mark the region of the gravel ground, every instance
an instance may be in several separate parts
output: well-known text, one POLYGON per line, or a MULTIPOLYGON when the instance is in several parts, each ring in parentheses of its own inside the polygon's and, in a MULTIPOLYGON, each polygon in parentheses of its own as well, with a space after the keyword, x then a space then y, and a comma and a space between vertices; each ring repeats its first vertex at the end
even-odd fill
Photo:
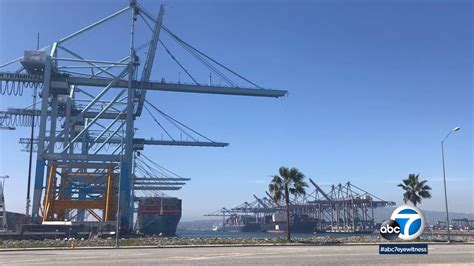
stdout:
MULTIPOLYGON (((140 238, 120 239, 120 246, 159 246, 182 245, 214 245, 237 244, 241 245, 276 244, 281 244, 286 243, 285 237, 279 238, 227 238, 171 237, 144 237, 140 238)), ((52 239, 42 240, 0 240, 0 249, 11 248, 24 248, 47 247, 65 247, 73 245, 76 247, 90 247, 111 246, 115 246, 115 239, 110 238, 108 239, 76 239, 72 240, 62 239, 50 240, 52 239)), ((368 236, 358 236, 336 237, 324 236, 308 238, 293 238, 293 243, 310 244, 320 244, 359 243, 377 243, 386 241, 379 236, 375 235, 368 236)), ((420 241, 425 242, 437 242, 445 240, 444 236, 438 235, 422 237, 420 241)), ((467 235, 465 236, 453 236, 451 240, 459 242, 474 242, 474 235, 467 235)))

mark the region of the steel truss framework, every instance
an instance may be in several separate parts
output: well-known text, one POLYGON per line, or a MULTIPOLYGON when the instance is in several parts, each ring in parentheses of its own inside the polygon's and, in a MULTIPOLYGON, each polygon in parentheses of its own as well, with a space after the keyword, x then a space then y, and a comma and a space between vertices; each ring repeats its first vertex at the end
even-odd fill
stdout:
POLYGON ((76 210, 75 216, 80 216, 79 220, 83 220, 83 217, 86 211, 99 221, 109 222, 115 220, 117 209, 117 176, 114 172, 114 165, 102 165, 83 167, 76 164, 60 164, 50 163, 49 175, 47 182, 43 206, 44 208, 43 222, 57 220, 72 219, 76 218, 69 213, 67 217, 66 215, 68 210, 76 210), (59 172, 58 169, 68 169, 68 172, 59 172), (104 170, 105 173, 98 173, 97 169, 104 170), (97 213, 97 210, 103 214, 97 213))
MULTIPOLYGON (((159 140, 134 138, 134 121, 141 115, 146 103, 147 90, 159 91, 266 97, 280 97, 285 95, 286 91, 249 87, 201 85, 186 71, 196 84, 188 84, 150 81, 157 44, 162 43, 159 32, 164 31, 202 58, 211 61, 251 84, 256 85, 184 42, 163 25, 164 7, 161 7, 156 17, 152 15, 135 0, 131 0, 128 6, 37 51, 27 51, 24 56, 3 64, 0 68, 21 63, 19 71, 0 73, 0 94, 22 94, 24 88, 40 88, 40 109, 14 108, 1 112, 0 120, 30 126, 32 116, 38 116, 39 135, 35 140, 21 139, 22 144, 34 145, 37 152, 31 218, 33 223, 59 219, 84 219, 85 210, 99 220, 113 220, 116 207, 111 201, 118 197, 118 215, 122 230, 130 230, 132 226, 134 205, 134 192, 141 190, 178 190, 188 179, 173 175, 160 175, 166 171, 158 169, 159 174, 148 168, 151 162, 137 162, 136 154, 148 145, 225 147, 227 143, 215 142, 208 139, 178 140, 159 140), (118 60, 89 59, 71 48, 70 43, 78 42, 77 38, 99 26, 126 14, 130 17, 129 53, 118 60), (152 33, 142 70, 138 69, 140 62, 135 45, 135 32, 138 22, 145 22, 152 33), (135 176, 136 167, 141 167, 142 176, 135 176), (44 194, 44 209, 41 213, 41 200, 44 194), (104 214, 100 215, 92 209, 101 209, 104 214)), ((179 127, 183 128, 179 122, 169 120, 179 127)), ((156 107, 147 103, 160 112, 156 107)))
MULTIPOLYGON (((360 188, 348 182, 345 184, 332 185, 330 191, 326 192, 310 178, 310 182, 314 189, 309 193, 303 196, 295 197, 290 200, 290 211, 292 215, 306 215, 316 222, 315 231, 349 232, 364 231, 373 231, 375 228, 374 215, 374 209, 389 206, 394 206, 395 202, 387 201, 383 200, 360 188)), ((285 205, 284 201, 276 203, 272 200, 270 194, 266 191, 266 196, 261 198, 254 195, 255 200, 240 205, 230 209, 224 208, 205 216, 219 216, 228 217, 223 224, 236 225, 235 223, 251 217, 253 221, 261 223, 266 223, 264 218, 276 213, 285 211, 285 205)))

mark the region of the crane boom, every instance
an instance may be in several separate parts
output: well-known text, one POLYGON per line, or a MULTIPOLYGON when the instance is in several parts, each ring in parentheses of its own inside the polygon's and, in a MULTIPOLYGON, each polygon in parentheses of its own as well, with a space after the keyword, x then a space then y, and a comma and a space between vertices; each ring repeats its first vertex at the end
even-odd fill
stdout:
MULTIPOLYGON (((232 87, 205 85, 182 84, 162 82, 143 82, 135 80, 131 82, 131 87, 135 89, 139 89, 174 92, 195 93, 230 95, 246 96, 265 97, 273 97, 278 98, 286 95, 287 91, 283 90, 267 89, 262 89, 243 87, 232 87)), ((74 76, 60 75, 51 77, 51 86, 53 90, 68 90, 70 85, 97 87, 105 87, 112 83, 113 79, 109 78, 90 78, 74 76)), ((0 80, 11 81, 43 83, 43 75, 38 75, 20 74, 0 72, 0 80)), ((113 86, 115 88, 128 88, 128 80, 119 79, 113 86)))
POLYGON ((255 195, 253 195, 256 200, 265 208, 269 208, 268 207, 264 202, 263 204, 263 201, 254 194, 255 195))
POLYGON ((330 201, 334 200, 330 197, 310 178, 309 181, 310 179, 310 181, 316 189, 316 190, 320 192, 324 197, 325 198, 329 201, 330 201))

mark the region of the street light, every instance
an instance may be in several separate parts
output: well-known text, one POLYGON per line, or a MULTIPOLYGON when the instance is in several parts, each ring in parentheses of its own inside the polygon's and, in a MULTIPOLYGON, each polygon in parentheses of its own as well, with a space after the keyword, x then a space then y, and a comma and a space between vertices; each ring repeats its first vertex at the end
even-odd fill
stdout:
POLYGON ((462 128, 458 127, 456 127, 452 130, 451 130, 441 142, 442 159, 443 173, 444 188, 445 200, 446 213, 447 225, 447 230, 448 244, 450 241, 450 236, 449 219, 448 202, 447 198, 446 179, 445 168, 444 149, 444 143, 450 135, 451 133, 459 131, 462 128))

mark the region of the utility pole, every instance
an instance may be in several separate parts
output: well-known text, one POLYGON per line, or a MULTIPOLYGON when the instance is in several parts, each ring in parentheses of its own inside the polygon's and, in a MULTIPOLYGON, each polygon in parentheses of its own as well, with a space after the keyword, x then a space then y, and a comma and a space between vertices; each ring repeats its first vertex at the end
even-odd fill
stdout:
MULTIPOLYGON (((34 86, 33 95, 32 117, 31 132, 30 137, 29 158, 28 176, 27 187, 26 199, 25 218, 25 223, 31 223, 29 214, 30 204, 31 200, 30 199, 31 175, 32 169, 32 164, 33 144, 34 134, 35 122, 36 100, 37 90, 37 86, 34 86)), ((37 36, 37 42, 36 49, 39 50, 39 40, 40 36, 38 31, 37 36)))

